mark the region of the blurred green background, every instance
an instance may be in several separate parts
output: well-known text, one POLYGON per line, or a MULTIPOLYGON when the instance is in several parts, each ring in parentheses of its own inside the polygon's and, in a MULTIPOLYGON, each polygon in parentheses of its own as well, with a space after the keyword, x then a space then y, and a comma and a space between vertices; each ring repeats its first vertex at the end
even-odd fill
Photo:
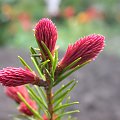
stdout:
POLYGON ((50 0, 37 0, 0 0, 0 47, 12 47, 28 49, 27 47, 32 46, 36 47, 37 46, 35 41, 33 29, 37 21, 42 18, 45 17, 51 18, 55 23, 57 27, 58 31, 58 39, 57 43, 60 47, 61 50, 65 50, 67 47, 69 43, 73 43, 81 37, 82 37, 89 34, 96 33, 103 34, 106 38, 106 43, 105 52, 109 54, 114 54, 120 56, 120 48, 119 50, 120 44, 120 11, 120 0, 50 0), (51 7, 53 10, 50 11, 51 7))

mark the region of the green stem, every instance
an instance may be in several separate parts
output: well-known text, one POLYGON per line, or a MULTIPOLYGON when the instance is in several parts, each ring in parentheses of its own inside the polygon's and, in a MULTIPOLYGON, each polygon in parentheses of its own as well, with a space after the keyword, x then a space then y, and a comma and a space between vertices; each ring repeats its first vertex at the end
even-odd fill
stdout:
POLYGON ((53 97, 52 90, 50 87, 50 89, 46 89, 46 92, 48 104, 48 110, 50 114, 50 116, 49 120, 53 120, 53 106, 52 101, 53 97))

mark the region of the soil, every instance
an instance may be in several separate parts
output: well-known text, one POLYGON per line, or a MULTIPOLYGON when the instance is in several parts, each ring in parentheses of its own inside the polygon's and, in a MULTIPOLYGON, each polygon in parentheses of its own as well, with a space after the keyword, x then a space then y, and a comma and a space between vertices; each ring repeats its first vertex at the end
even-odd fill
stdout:
MULTIPOLYGON (((73 74, 67 79, 63 82, 66 82, 74 78, 79 81, 77 87, 72 91, 71 96, 72 101, 74 101, 78 100, 81 104, 78 106, 71 107, 68 109, 72 110, 76 109, 80 109, 81 113, 72 115, 78 118, 78 120, 120 120, 120 60, 118 57, 111 55, 112 56, 105 54, 107 53, 102 53, 97 59, 84 67, 73 74)), ((30 65, 30 59, 28 59, 29 53, 24 50, 5 48, 1 48, 0 51, 0 69, 2 69, 2 67, 12 66, 16 67, 21 66, 20 62, 18 60, 17 56, 19 55, 23 57, 30 65)), ((1 85, 0 88, 0 120, 13 120, 12 116, 17 114, 17 109, 15 103, 4 94, 4 89, 1 85)), ((60 53, 60 56, 62 56, 62 53, 60 53)))

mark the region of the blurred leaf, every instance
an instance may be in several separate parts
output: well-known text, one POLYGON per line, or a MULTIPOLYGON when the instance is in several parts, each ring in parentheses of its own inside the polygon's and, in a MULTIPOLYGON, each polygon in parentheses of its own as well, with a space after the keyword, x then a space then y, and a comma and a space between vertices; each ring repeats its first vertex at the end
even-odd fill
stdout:
POLYGON ((92 61, 90 60, 89 60, 84 63, 80 65, 78 65, 70 71, 65 74, 65 75, 58 77, 54 85, 54 86, 61 82, 63 80, 74 72, 82 67, 92 61))
POLYGON ((63 69, 61 74, 65 73, 66 71, 71 69, 75 64, 76 66, 76 62, 77 64, 79 60, 80 61, 81 58, 79 58, 74 61, 69 65, 63 69))
POLYGON ((75 86, 77 83, 76 81, 72 86, 61 94, 56 98, 53 99, 53 103, 57 103, 56 104, 54 108, 56 109, 59 105, 66 97, 72 90, 75 86))
POLYGON ((25 67, 29 69, 31 71, 32 71, 31 67, 26 63, 22 57, 18 56, 18 57, 20 61, 24 66, 25 67))
POLYGON ((41 98, 44 103, 44 105, 45 103, 47 107, 47 104, 46 95, 42 88, 35 85, 34 87, 38 94, 40 98, 40 100, 41 98))
POLYGON ((38 72, 40 76, 43 80, 45 79, 44 74, 43 76, 42 72, 39 67, 37 62, 36 61, 32 56, 31 59, 38 72))
POLYGON ((24 98, 19 92, 18 95, 22 102, 23 101, 25 104, 35 116, 41 120, 43 120, 39 113, 30 106, 24 98))
POLYGON ((57 119, 55 120, 57 120, 62 117, 62 116, 71 114, 81 112, 79 110, 75 110, 73 111, 65 112, 65 113, 58 115, 57 119))
POLYGON ((64 109, 72 105, 80 103, 78 102, 73 102, 71 103, 67 103, 57 107, 58 108, 54 109, 54 113, 55 112, 59 110, 64 109))
POLYGON ((45 51, 48 55, 52 65, 53 65, 53 57, 50 51, 47 47, 45 43, 43 41, 41 42, 45 50, 45 51))
POLYGON ((28 88, 28 91, 32 98, 38 103, 39 109, 44 111, 44 113, 48 116, 50 116, 48 111, 47 104, 41 99, 40 98, 35 92, 36 91, 32 91, 34 90, 27 85, 26 87, 28 88))
POLYGON ((53 64, 53 75, 54 73, 55 72, 58 61, 58 51, 56 49, 55 54, 55 56, 53 64))
POLYGON ((37 101, 38 105, 42 108, 40 109, 44 109, 44 107, 47 111, 47 105, 44 100, 41 99, 40 96, 38 96, 32 88, 28 85, 26 85, 27 88, 30 94, 35 101, 37 101))
POLYGON ((62 92, 66 89, 74 82, 76 81, 72 80, 70 82, 64 86, 63 84, 62 87, 55 92, 54 97, 55 97, 60 94, 62 93, 60 92, 62 92))
POLYGON ((49 61, 50 63, 50 60, 46 60, 46 61, 40 63, 39 66, 42 70, 48 63, 49 61))
POLYGON ((31 48, 30 46, 30 51, 32 55, 32 56, 34 59, 37 65, 39 65, 39 64, 36 57, 33 55, 37 55, 35 54, 39 55, 40 58, 40 54, 37 54, 37 53, 32 46, 31 48))
POLYGON ((69 89, 65 91, 55 98, 53 99, 53 103, 57 102, 63 98, 63 100, 65 96, 69 93, 69 89))
POLYGON ((25 120, 37 120, 31 116, 31 117, 24 114, 22 114, 14 116, 14 120, 22 120, 20 119, 25 120))

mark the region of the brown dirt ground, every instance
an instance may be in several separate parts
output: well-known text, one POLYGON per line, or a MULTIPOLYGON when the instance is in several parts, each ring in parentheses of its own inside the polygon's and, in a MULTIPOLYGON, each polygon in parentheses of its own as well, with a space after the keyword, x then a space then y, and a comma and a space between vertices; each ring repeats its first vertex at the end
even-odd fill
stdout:
MULTIPOLYGON (((81 104, 78 106, 71 107, 68 109, 72 110, 76 108, 79 108, 81 112, 78 114, 73 115, 79 119, 77 120, 120 120, 120 59, 114 56, 107 55, 103 52, 98 58, 98 59, 94 61, 80 70, 71 75, 65 82, 66 82, 74 78, 79 81, 79 82, 76 88, 72 91, 71 96, 72 101, 78 100, 81 104)), ((30 63, 30 59, 28 59, 28 52, 22 50, 6 48, 1 48, 0 51, 0 69, 2 69, 2 67, 11 66, 17 66, 15 67, 21 66, 20 62, 18 60, 17 56, 19 55, 23 57, 29 63, 30 63)), ((13 120, 12 115, 15 115, 17 112, 16 106, 14 102, 10 99, 6 97, 3 91, 3 87, 1 85, 0 88, 0 120, 13 120)))

